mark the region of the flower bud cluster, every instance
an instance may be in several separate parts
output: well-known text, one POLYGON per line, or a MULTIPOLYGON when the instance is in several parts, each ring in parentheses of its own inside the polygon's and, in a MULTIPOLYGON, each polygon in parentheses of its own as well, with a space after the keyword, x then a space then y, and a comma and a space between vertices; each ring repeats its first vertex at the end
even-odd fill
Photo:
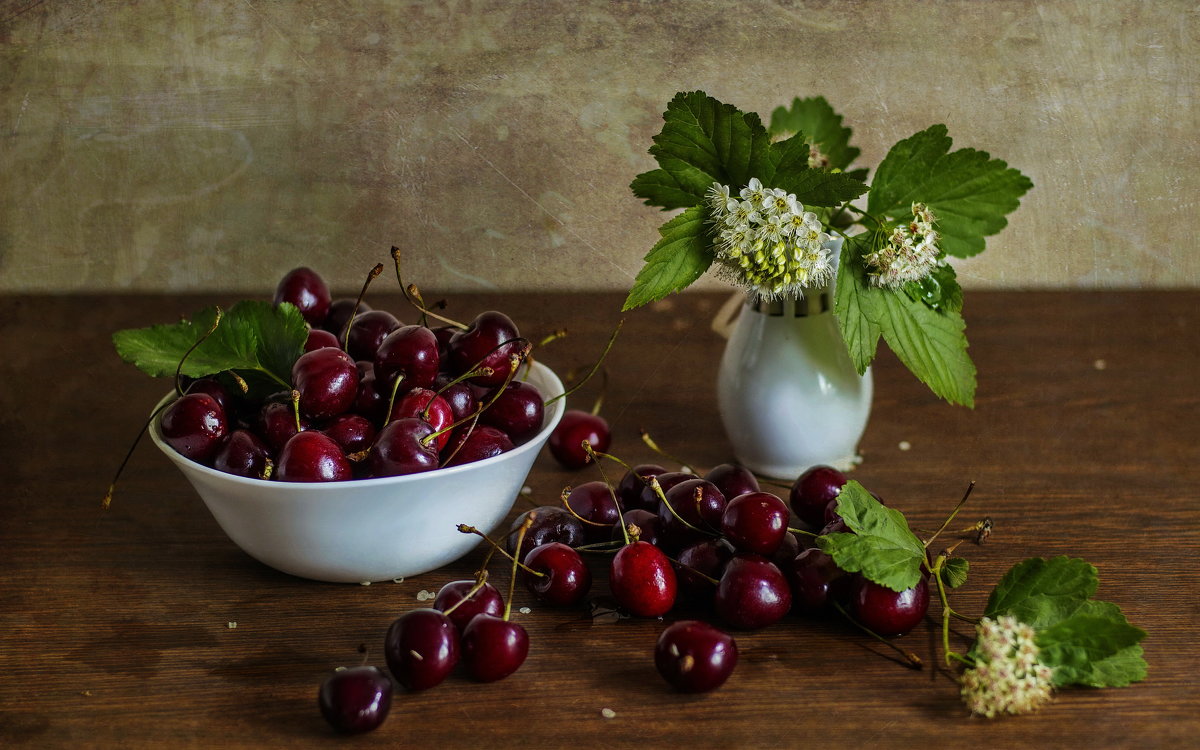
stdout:
POLYGON ((940 236, 933 226, 936 219, 924 203, 912 203, 912 210, 914 217, 912 221, 895 227, 887 243, 882 248, 865 256, 869 279, 873 285, 896 290, 910 282, 919 281, 927 276, 938 264, 940 253, 938 243, 940 236))
POLYGON ((1002 616, 996 619, 983 617, 977 626, 977 657, 976 666, 965 671, 961 677, 961 694, 964 701, 973 713, 992 718, 1002 713, 1015 714, 1032 713, 1052 697, 1052 670, 1039 661, 1039 650, 1034 629, 1010 616, 1002 616))
POLYGON ((757 178, 752 178, 736 197, 732 195, 730 187, 716 183, 707 191, 716 235, 716 255, 732 281, 764 297, 800 296, 806 288, 823 285, 831 279, 833 269, 829 251, 822 245, 830 239, 815 213, 805 210, 794 195, 779 189, 765 188, 757 178))

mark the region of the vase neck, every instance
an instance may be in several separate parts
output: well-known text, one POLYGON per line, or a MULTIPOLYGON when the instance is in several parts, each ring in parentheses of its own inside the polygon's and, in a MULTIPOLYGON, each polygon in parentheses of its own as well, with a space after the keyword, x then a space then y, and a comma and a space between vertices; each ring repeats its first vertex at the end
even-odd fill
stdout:
POLYGON ((829 287, 810 291, 799 299, 750 300, 746 303, 752 310, 771 317, 808 317, 828 313, 832 308, 832 295, 829 287))

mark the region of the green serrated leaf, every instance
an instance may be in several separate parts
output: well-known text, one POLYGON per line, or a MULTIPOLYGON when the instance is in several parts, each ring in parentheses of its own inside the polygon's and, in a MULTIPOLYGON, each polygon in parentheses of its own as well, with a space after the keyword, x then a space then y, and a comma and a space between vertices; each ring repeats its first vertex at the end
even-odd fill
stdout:
POLYGON ((644 204, 658 206, 665 210, 690 207, 701 202, 702 197, 690 191, 688 187, 665 169, 658 169, 637 175, 629 187, 637 197, 644 199, 644 204))
POLYGON ((708 209, 702 205, 690 207, 661 226, 659 230, 661 237, 645 258, 645 265, 638 274, 622 308, 626 311, 662 298, 691 284, 711 266, 714 256, 707 233, 708 209))
POLYGON ((1087 601, 1076 609, 1070 616, 1051 626, 1037 629, 1037 639, 1040 661, 1054 670, 1054 682, 1057 686, 1074 684, 1101 687, 1132 682, 1146 673, 1144 661, 1139 665, 1130 650, 1137 646, 1145 636, 1145 632, 1129 623, 1116 605, 1107 602, 1087 601))
POLYGON ((949 588, 958 588, 965 584, 967 579, 969 568, 969 561, 964 558, 952 557, 945 560, 940 570, 943 584, 949 588))
POLYGON ((833 558, 838 567, 849 572, 859 572, 872 581, 895 591, 903 591, 916 585, 920 579, 922 565, 925 561, 925 547, 911 531, 903 514, 894 509, 885 507, 857 482, 852 480, 841 489, 837 501, 837 513, 854 533, 837 533, 818 537, 817 545, 833 558))
POLYGON ((1095 592, 1098 585, 1098 573, 1095 567, 1081 559, 1062 556, 1050 559, 1031 558, 1014 565, 994 588, 989 598, 984 615, 993 619, 1003 615, 1011 615, 1038 630, 1052 626, 1065 619, 1081 607, 1095 592))
POLYGON ((827 207, 836 206, 858 197, 869 189, 866 184, 844 173, 808 168, 809 148, 803 132, 797 134, 772 146, 776 163, 773 179, 768 184, 764 179, 764 184, 795 194, 799 202, 806 206, 818 206, 827 207))
POLYGON ((1137 644, 1121 650, 1108 657, 1092 662, 1086 679, 1078 684, 1096 687, 1121 687, 1146 679, 1148 666, 1143 656, 1144 652, 1141 645, 1137 644))
MULTIPOLYGON (((187 377, 201 377, 228 371, 243 371, 267 374, 281 384, 289 384, 292 364, 302 353, 308 330, 301 312, 291 304, 276 305, 265 301, 242 301, 224 313, 216 330, 187 357, 180 372, 187 377)), ((161 325, 119 331, 113 335, 114 345, 120 357, 150 375, 157 377, 174 376, 184 355, 211 329, 217 308, 206 308, 192 318, 173 325, 161 325)))
POLYGON ((1001 160, 992 158, 985 152, 972 149, 963 149, 949 153, 952 142, 945 126, 938 124, 896 143, 876 170, 868 202, 868 212, 877 217, 910 218, 912 202, 924 202, 931 208, 936 218, 936 227, 941 236, 940 246, 948 254, 960 257, 975 255, 985 248, 984 237, 995 234, 1007 225, 1006 215, 1019 207, 1020 197, 1034 185, 1027 177, 1001 160))
POLYGON ((852 129, 842 126, 843 117, 837 114, 823 96, 804 99, 795 98, 790 108, 778 107, 772 112, 769 131, 774 138, 789 134, 802 133, 828 157, 832 168, 845 170, 859 154, 860 150, 849 145, 852 129))
POLYGON ((881 296, 883 311, 878 320, 882 335, 892 350, 907 367, 938 396, 951 403, 973 407, 976 384, 976 370, 968 354, 964 320, 959 313, 934 310, 902 293, 885 293, 881 296))
POLYGON ((845 239, 840 257, 834 293, 834 310, 841 334, 851 359, 860 375, 864 373, 875 357, 881 330, 878 321, 886 311, 881 297, 885 292, 869 285, 859 259, 866 251, 866 246, 870 241, 870 234, 862 234, 845 239))

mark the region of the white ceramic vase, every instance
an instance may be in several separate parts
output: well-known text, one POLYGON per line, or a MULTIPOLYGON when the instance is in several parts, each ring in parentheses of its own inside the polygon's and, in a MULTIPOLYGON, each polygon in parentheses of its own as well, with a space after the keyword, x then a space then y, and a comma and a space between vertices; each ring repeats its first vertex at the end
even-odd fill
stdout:
MULTIPOLYGON (((810 466, 824 464, 847 470, 856 462, 857 448, 869 417, 873 388, 870 368, 860 377, 850 359, 832 311, 833 286, 808 293, 801 300, 744 303, 729 335, 719 368, 717 393, 721 418, 737 459, 757 474, 791 481, 810 466)), ((833 241, 835 261, 841 238, 833 241)))

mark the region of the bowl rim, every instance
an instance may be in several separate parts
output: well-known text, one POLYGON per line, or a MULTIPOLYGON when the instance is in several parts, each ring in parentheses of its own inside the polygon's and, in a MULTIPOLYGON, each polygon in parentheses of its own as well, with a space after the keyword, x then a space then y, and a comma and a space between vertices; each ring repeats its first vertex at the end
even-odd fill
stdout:
POLYGON ((244 477, 224 472, 194 461, 179 453, 166 443, 162 437, 156 412, 178 396, 173 391, 167 393, 155 406, 152 412, 150 434, 151 440, 165 455, 179 466, 219 480, 248 487, 295 488, 293 492, 317 492, 368 487, 414 484, 434 478, 459 474, 514 458, 532 450, 540 451, 565 412, 566 397, 560 397, 565 391, 562 381, 553 370, 539 361, 528 362, 528 369, 522 381, 528 381, 532 373, 552 391, 544 399, 557 398, 544 419, 542 429, 527 441, 509 451, 482 460, 450 467, 441 467, 435 470, 402 475, 324 482, 287 482, 244 477))

